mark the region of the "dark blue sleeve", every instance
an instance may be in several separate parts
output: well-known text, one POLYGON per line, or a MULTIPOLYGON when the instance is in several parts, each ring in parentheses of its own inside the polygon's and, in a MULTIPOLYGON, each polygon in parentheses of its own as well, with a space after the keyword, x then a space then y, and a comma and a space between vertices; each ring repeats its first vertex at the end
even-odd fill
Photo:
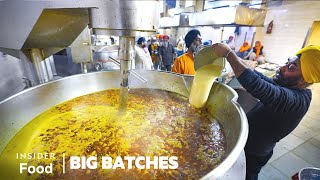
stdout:
POLYGON ((261 77, 259 78, 261 78, 270 83, 274 84, 274 81, 270 78, 269 78, 261 73, 255 70, 254 71, 255 73, 261 77))
POLYGON ((276 111, 300 111, 299 108, 305 104, 306 99, 302 94, 297 91, 292 90, 284 87, 278 86, 267 81, 259 75, 250 69, 247 69, 237 78, 241 85, 254 97, 258 99, 266 106, 270 106, 276 111))

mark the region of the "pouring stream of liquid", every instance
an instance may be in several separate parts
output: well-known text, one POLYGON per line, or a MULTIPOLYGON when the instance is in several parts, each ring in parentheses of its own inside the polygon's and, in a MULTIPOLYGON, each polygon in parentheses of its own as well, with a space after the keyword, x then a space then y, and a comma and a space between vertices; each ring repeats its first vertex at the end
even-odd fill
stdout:
POLYGON ((223 68, 224 67, 214 64, 210 64, 202 67, 197 70, 192 85, 189 98, 189 103, 197 108, 200 108, 204 106, 208 98, 212 85, 217 77, 219 77, 223 68))

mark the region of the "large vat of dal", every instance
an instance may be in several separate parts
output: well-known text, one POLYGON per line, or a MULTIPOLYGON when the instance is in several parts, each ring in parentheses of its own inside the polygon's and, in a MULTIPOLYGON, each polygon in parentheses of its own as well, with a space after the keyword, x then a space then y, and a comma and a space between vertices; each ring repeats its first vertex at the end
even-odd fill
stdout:
POLYGON ((223 84, 213 84, 206 106, 201 109, 196 109, 188 104, 189 91, 184 77, 176 74, 153 71, 137 71, 149 81, 146 85, 130 76, 130 87, 127 112, 122 114, 118 111, 120 72, 114 71, 79 75, 73 76, 28 89, 0 103, 0 154, 0 176, 8 178, 23 179, 27 178, 78 178, 141 179, 197 179, 201 178, 215 179, 223 175, 235 162, 243 148, 247 139, 248 129, 246 116, 236 101, 237 95, 235 91, 223 84), (148 169, 129 169, 126 162, 126 169, 102 169, 100 165, 95 170, 85 169, 70 170, 69 160, 71 156, 95 156, 99 158, 107 156, 115 159, 118 156, 148 156, 152 159, 159 156, 177 157, 178 168, 172 169, 159 169, 152 167, 148 169), (25 172, 19 174, 20 162, 25 162, 35 166, 48 163, 53 163, 53 174, 32 174, 25 172), (46 153, 55 153, 55 159, 43 160, 17 158, 17 153, 46 153), (65 163, 61 163, 64 155, 65 163))

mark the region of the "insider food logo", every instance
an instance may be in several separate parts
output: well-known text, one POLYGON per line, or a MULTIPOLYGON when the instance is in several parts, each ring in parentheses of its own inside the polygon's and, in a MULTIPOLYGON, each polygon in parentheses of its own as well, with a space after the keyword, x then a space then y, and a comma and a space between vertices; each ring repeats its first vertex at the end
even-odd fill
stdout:
MULTIPOLYGON (((152 157, 148 156, 118 156, 114 158, 107 156, 103 156, 98 158, 97 156, 70 156, 68 161, 70 170, 85 169, 96 169, 99 167, 102 169, 133 169, 133 167, 140 169, 177 169, 179 165, 178 162, 178 157, 174 156, 156 156, 152 157)), ((53 163, 43 165, 34 166, 27 163, 20 163, 20 174, 24 173, 25 171, 29 174, 33 174, 35 173, 42 174, 44 173, 49 174, 53 173, 53 163)), ((16 153, 16 158, 19 159, 37 160, 44 159, 56 159, 55 153, 16 153)), ((63 154, 62 161, 62 172, 65 173, 67 169, 66 168, 66 159, 65 154, 63 154)))

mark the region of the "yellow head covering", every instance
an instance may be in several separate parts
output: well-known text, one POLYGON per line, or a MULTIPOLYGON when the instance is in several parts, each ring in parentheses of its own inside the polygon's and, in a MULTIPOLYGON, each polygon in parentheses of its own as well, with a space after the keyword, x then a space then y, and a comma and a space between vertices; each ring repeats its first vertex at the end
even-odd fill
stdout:
POLYGON ((316 83, 320 82, 320 46, 309 46, 302 49, 296 53, 297 55, 301 54, 300 61, 302 73, 304 80, 308 83, 316 83))

